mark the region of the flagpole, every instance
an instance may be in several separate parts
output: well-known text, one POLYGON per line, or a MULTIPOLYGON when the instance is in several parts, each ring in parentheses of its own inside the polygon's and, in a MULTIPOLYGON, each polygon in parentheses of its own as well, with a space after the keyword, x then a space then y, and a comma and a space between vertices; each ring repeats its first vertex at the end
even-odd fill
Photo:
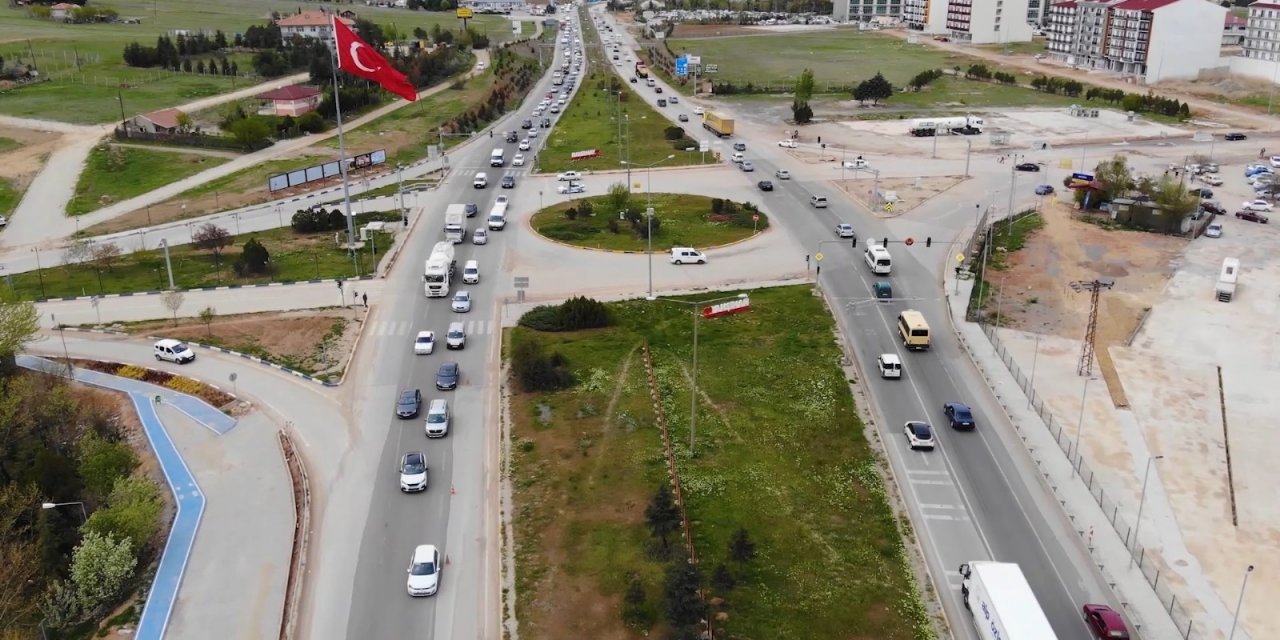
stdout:
POLYGON ((340 71, 337 56, 338 43, 336 21, 340 18, 335 13, 331 18, 331 28, 334 38, 334 42, 331 51, 332 75, 339 149, 340 170, 343 192, 343 199, 348 236, 347 248, 352 257, 354 274, 356 278, 360 277, 357 259, 357 252, 354 245, 354 226, 349 187, 348 173, 340 101, 340 93, 337 81, 337 76, 340 71))

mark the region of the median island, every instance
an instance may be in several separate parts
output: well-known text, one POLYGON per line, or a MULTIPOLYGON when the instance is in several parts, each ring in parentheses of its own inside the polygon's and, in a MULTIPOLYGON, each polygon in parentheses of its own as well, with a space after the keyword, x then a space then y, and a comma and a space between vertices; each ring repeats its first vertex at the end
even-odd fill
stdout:
POLYGON ((629 193, 625 185, 615 184, 605 195, 581 198, 543 208, 532 216, 531 226, 539 234, 552 240, 578 247, 618 251, 646 251, 649 245, 648 234, 652 230, 652 246, 655 251, 664 251, 672 247, 683 246, 707 249, 738 242, 765 230, 769 225, 768 217, 752 203, 689 194, 659 193, 652 194, 653 219, 645 219, 650 196, 629 193))

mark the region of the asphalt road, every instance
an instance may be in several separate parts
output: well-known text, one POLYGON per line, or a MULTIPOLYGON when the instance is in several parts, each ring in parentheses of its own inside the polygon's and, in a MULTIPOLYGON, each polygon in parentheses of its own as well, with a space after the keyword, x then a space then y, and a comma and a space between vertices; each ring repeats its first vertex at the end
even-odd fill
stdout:
MULTIPOLYGON (((470 231, 483 223, 497 195, 507 195, 514 201, 537 196, 534 186, 520 184, 532 166, 489 168, 490 151, 497 146, 506 150, 508 161, 517 152, 515 143, 505 143, 501 132, 518 128, 532 109, 527 107, 512 113, 496 126, 493 144, 473 144, 457 151, 452 160, 458 173, 432 194, 395 270, 389 275, 384 296, 395 300, 381 308, 366 331, 364 346, 376 350, 378 366, 359 381, 369 402, 356 408, 360 426, 369 437, 383 438, 375 485, 368 488, 368 512, 361 538, 346 638, 496 638, 499 620, 496 512, 490 512, 486 497, 497 477, 496 459, 489 459, 498 435, 499 301, 501 259, 522 226, 510 223, 504 231, 491 232, 487 246, 470 244, 470 231), (451 291, 471 291, 474 309, 464 314, 452 313, 449 298, 425 298, 420 271, 434 243, 443 240, 443 211, 448 203, 477 203, 480 214, 468 220, 468 241, 455 246, 459 275, 451 291), (447 559, 437 596, 412 599, 406 592, 406 569, 414 546, 427 543, 437 545, 447 559), (413 450, 425 451, 429 466, 429 488, 425 493, 401 494, 398 482, 398 464, 403 453, 413 450), (452 415, 448 437, 427 441, 424 431, 425 404, 438 397, 449 400, 452 415), (421 388, 424 400, 423 416, 401 421, 394 414, 394 402, 400 388, 421 388), (457 391, 436 391, 433 380, 441 362, 457 360, 463 375, 457 391), (442 340, 451 321, 465 321, 468 332, 465 350, 447 352, 442 340), (414 356, 411 341, 418 330, 434 330, 438 343, 432 355, 414 356), (461 268, 468 259, 478 259, 482 276, 479 285, 462 285, 461 268), (477 170, 487 172, 491 185, 484 190, 472 188, 471 177, 477 170), (498 187, 501 175, 517 175, 516 189, 498 187)), ((529 99, 536 103, 552 87, 549 73, 531 91, 529 99)), ((550 130, 542 129, 529 156, 540 147, 550 130)), ((553 67, 563 60, 563 50, 559 47, 553 67)))
MULTIPOLYGON (((1027 477, 1034 469, 1021 468, 1026 454, 1009 450, 1000 432, 1012 433, 989 389, 973 367, 951 329, 939 272, 954 265, 949 255, 959 252, 946 244, 907 247, 900 242, 909 235, 951 241, 974 217, 972 208, 937 199, 905 220, 881 220, 837 194, 816 171, 796 172, 794 180, 773 180, 774 170, 793 165, 773 141, 750 141, 745 157, 756 165, 754 174, 743 174, 749 180, 772 179, 776 191, 763 196, 777 209, 788 208, 798 214, 787 217, 788 228, 806 246, 825 253, 819 280, 830 299, 840 302, 837 319, 867 378, 879 429, 949 619, 957 637, 978 637, 960 600, 958 567, 962 562, 991 559, 1019 563, 1059 638, 1066 640, 1089 638, 1079 613, 1080 603, 1110 601, 1109 595, 1058 505, 1027 477), (907 352, 896 337, 896 314, 909 307, 923 312, 932 329, 932 348, 925 352, 907 352), (866 238, 887 238, 893 261, 891 276, 874 276, 861 260, 866 238), (938 446, 933 452, 911 452, 902 430, 907 420, 925 420, 934 424, 938 446), (954 432, 946 424, 941 405, 949 401, 964 401, 972 406, 979 427, 973 432, 954 432), (875 357, 882 353, 899 353, 905 362, 902 380, 882 380, 875 374, 875 357), (833 226, 840 221, 853 224, 860 240, 856 249, 835 236, 833 226), (895 300, 875 302, 871 284, 881 279, 892 282, 895 300), (830 209, 812 209, 808 199, 817 192, 830 197, 830 209)), ((1008 172, 975 176, 994 190, 1009 185, 1008 172)), ((658 109, 673 120, 681 112, 698 122, 688 103, 658 109)), ((652 105, 660 95, 641 87, 638 94, 652 105)), ((1027 196, 1036 180, 1019 180, 1027 196)), ((625 79, 631 75, 629 67, 615 66, 625 79)), ((723 140, 722 148, 740 139, 723 140)))

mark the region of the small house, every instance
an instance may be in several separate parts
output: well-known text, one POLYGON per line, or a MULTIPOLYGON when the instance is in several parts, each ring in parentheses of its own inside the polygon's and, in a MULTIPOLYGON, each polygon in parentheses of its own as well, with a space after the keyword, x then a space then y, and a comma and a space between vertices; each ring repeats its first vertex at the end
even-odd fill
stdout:
POLYGON ((128 128, 134 130, 148 133, 173 135, 179 133, 181 127, 180 122, 183 112, 177 109, 169 108, 145 114, 136 115, 128 121, 128 128))
POLYGON ((298 84, 282 87, 259 94, 255 98, 263 102, 258 111, 258 115, 287 116, 296 117, 315 110, 319 107, 322 97, 320 90, 313 87, 298 84))
POLYGON ((74 11, 78 9, 78 5, 63 2, 50 6, 50 12, 49 17, 53 20, 68 22, 74 19, 74 11))

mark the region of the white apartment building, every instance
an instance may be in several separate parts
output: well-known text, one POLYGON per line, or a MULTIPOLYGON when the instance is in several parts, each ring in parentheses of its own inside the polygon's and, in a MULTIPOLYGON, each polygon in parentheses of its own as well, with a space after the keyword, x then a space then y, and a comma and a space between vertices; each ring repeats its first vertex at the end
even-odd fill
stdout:
POLYGON ((1269 2, 1262 0, 1248 5, 1247 24, 1242 45, 1241 55, 1228 59, 1231 72, 1274 83, 1280 80, 1280 2, 1269 2))
MULTIPOLYGON (((290 42, 295 35, 310 39, 323 38, 331 43, 334 36, 331 22, 333 14, 323 11, 304 11, 299 13, 281 17, 275 22, 281 31, 282 40, 286 43, 290 42)), ((354 26, 355 20, 345 17, 338 17, 346 26, 354 26)))
POLYGON ((851 22, 874 22, 901 18, 903 11, 903 0, 835 0, 833 6, 833 19, 838 22, 846 23, 851 22))
POLYGON ((1056 58, 1076 67, 1108 71, 1139 79, 1148 84, 1174 79, 1195 79, 1202 70, 1218 67, 1227 9, 1207 0, 1079 0, 1057 3, 1050 7, 1046 27, 1049 52, 1056 58))
POLYGON ((1031 41, 1033 28, 1027 23, 1028 11, 1028 0, 904 0, 903 19, 909 28, 919 30, 931 35, 944 36, 976 44, 993 44, 1031 41))

